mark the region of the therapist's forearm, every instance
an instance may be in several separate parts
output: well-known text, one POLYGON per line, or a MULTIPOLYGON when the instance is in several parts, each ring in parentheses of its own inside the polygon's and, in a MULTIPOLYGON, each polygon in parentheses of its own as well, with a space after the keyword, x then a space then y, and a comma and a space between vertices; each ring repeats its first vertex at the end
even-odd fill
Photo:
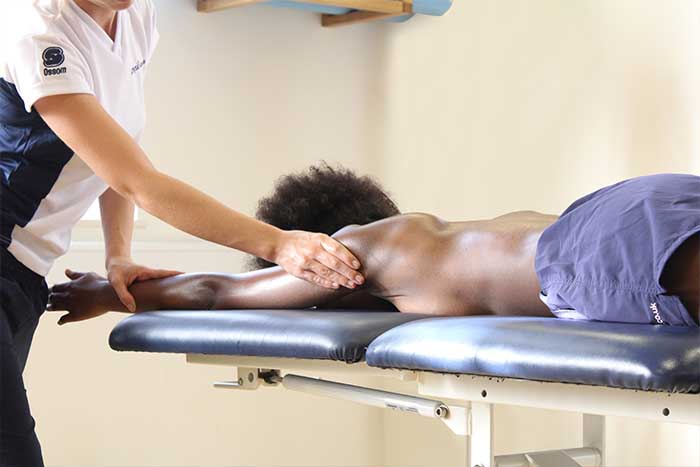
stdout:
POLYGON ((273 259, 281 235, 281 231, 235 211, 188 185, 157 171, 141 149, 116 121, 111 118, 93 95, 76 94, 46 97, 36 102, 35 107, 52 130, 99 176, 108 183, 113 190, 151 214, 179 229, 203 239, 244 251, 269 260, 273 259))
POLYGON ((213 198, 187 184, 154 169, 139 181, 134 183, 133 200, 141 208, 170 225, 197 237, 268 259, 273 259, 281 231, 275 227, 261 222, 227 207, 213 198))
POLYGON ((108 189, 100 198, 101 219, 105 242, 105 266, 108 270, 112 260, 120 258, 131 258, 131 243, 133 234, 134 218, 134 204, 112 189, 108 189))
POLYGON ((92 94, 69 94, 44 97, 33 104, 41 117, 63 142, 69 147, 100 177, 116 192, 167 223, 194 236, 246 252, 278 264, 291 274, 327 288, 336 288, 342 285, 350 289, 362 284, 363 278, 356 270, 361 266, 350 251, 340 243, 322 234, 303 232, 286 232, 235 211, 188 185, 157 171, 136 142, 105 110, 92 94))

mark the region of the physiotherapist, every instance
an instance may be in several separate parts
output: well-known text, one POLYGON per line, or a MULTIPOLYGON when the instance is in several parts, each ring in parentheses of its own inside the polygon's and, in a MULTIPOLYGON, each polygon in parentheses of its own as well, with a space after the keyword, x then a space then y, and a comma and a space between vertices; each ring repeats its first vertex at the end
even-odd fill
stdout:
POLYGON ((153 166, 139 144, 145 126, 144 78, 158 40, 152 0, 4 0, 0 18, 0 165, 0 467, 35 467, 43 465, 41 450, 34 428, 22 377, 33 334, 48 301, 45 278, 56 259, 68 250, 71 230, 98 197, 100 201, 108 277, 126 307, 133 310, 136 304, 127 289, 134 281, 169 276, 177 272, 149 268, 132 263, 130 246, 135 205, 188 234, 276 262, 291 274, 325 287, 355 287, 363 282, 357 259, 336 241, 322 234, 280 230, 233 210, 192 187, 161 172, 153 166))

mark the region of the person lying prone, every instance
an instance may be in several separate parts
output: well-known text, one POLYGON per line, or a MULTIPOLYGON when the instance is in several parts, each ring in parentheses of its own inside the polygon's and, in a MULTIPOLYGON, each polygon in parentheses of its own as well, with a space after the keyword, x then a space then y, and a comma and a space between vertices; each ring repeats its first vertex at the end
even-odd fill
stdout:
MULTIPOLYGON (((275 266, 239 274, 196 273, 136 283, 129 289, 137 301, 137 311, 168 309, 251 309, 332 307, 355 308, 378 307, 406 312, 440 315, 556 316, 575 319, 696 326, 699 312, 700 177, 668 174, 635 178, 602 189, 575 202, 560 217, 531 211, 514 212, 487 220, 448 222, 429 214, 402 214, 378 184, 367 177, 357 177, 353 172, 324 165, 280 179, 272 196, 259 202, 258 218, 284 229, 302 229, 330 233, 349 248, 362 263, 366 283, 353 289, 324 289, 297 279, 275 266)), ((109 311, 126 311, 106 279, 93 273, 67 272, 72 281, 52 287, 49 310, 68 311, 58 322, 63 323, 91 318, 109 311)))

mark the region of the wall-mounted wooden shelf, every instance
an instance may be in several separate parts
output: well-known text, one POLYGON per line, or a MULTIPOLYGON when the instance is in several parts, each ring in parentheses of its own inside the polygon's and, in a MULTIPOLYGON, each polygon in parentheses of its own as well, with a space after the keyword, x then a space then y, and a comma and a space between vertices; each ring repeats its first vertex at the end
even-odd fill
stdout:
MULTIPOLYGON (((311 4, 323 7, 334 7, 344 12, 335 14, 325 13, 321 14, 321 24, 325 27, 331 27, 401 17, 409 17, 414 13, 413 6, 413 0, 312 0, 308 1, 294 0, 285 0, 285 3, 303 5, 307 7, 311 4)), ((260 3, 266 3, 270 0, 197 0, 197 11, 207 13, 226 9, 260 3)))

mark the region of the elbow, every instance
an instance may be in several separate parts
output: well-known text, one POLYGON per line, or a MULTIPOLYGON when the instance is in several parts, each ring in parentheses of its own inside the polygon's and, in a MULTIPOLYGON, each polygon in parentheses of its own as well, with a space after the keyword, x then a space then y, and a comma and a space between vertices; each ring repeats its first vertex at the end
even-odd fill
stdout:
POLYGON ((147 210, 149 188, 155 185, 157 179, 161 174, 151 167, 144 170, 139 170, 138 173, 131 174, 118 180, 113 180, 109 186, 123 197, 131 201, 138 206, 147 210))
POLYGON ((201 309, 206 310, 213 310, 221 308, 222 304, 221 295, 222 286, 216 278, 204 278, 198 285, 198 289, 195 293, 201 309))

